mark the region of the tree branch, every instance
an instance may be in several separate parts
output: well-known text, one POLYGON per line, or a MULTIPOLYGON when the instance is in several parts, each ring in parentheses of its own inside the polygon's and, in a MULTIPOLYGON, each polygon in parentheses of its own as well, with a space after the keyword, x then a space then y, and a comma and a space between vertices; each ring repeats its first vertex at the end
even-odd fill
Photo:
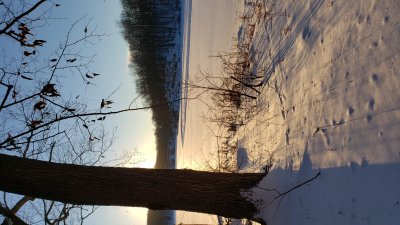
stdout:
POLYGON ((41 0, 39 1, 29 9, 13 19, 10 23, 6 23, 8 24, 0 31, 0 35, 4 34, 7 30, 20 20, 22 18, 27 15, 33 11, 43 3, 47 0, 41 0))
POLYGON ((0 214, 4 216, 5 218, 2 224, 3 225, 29 225, 25 222, 20 218, 16 215, 10 210, 0 205, 0 214))
POLYGON ((26 97, 22 99, 6 105, 2 106, 2 109, 7 108, 14 105, 18 104, 22 102, 30 99, 36 96, 40 95, 40 93, 37 93, 32 95, 27 97, 26 97))
POLYGON ((7 87, 7 90, 5 95, 0 106, 0 111, 2 110, 5 104, 6 100, 7 100, 10 93, 13 87, 13 85, 6 84, 2 82, 0 82, 0 84, 7 87))
POLYGON ((240 83, 249 88, 253 90, 259 94, 260 94, 260 90, 259 92, 255 87, 254 89, 254 85, 249 84, 236 78, 232 76, 231 75, 231 79, 232 79, 240 83))
POLYGON ((20 209, 23 205, 29 201, 35 200, 34 199, 34 198, 29 196, 25 196, 19 200, 14 206, 11 210, 12 213, 16 214, 20 209))
POLYGON ((294 187, 285 192, 281 193, 273 199, 275 200, 283 196, 296 189, 312 181, 317 178, 317 177, 321 175, 321 172, 318 172, 314 177, 308 180, 301 183, 302 184, 297 185, 294 187))
MULTIPOLYGON (((20 133, 14 136, 8 138, 0 143, 0 147, 4 147, 4 144, 30 133, 31 132, 45 127, 54 123, 73 118, 77 118, 91 116, 103 116, 117 114, 125 112, 133 111, 150 109, 153 108, 158 107, 165 104, 156 104, 156 105, 134 108, 132 109, 130 108, 117 111, 103 112, 84 113, 80 114, 76 114, 62 117, 56 118, 46 123, 44 123, 28 130, 20 133)), ((178 99, 171 102, 179 101, 182 99, 178 99)), ((167 104, 169 103, 164 103, 167 104)))
POLYGON ((207 90, 220 91, 230 93, 241 96, 244 96, 253 99, 257 99, 257 97, 253 96, 247 94, 232 90, 218 87, 210 87, 202 86, 191 84, 189 85, 192 86, 192 87, 207 90))

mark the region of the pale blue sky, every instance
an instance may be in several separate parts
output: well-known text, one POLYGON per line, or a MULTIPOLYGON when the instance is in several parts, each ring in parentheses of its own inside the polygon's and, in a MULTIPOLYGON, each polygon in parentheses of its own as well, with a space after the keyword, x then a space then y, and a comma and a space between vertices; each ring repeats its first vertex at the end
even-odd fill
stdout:
MULTIPOLYGON (((41 55, 48 55, 55 50, 61 41, 63 41, 70 26, 76 20, 85 16, 83 24, 77 26, 75 32, 83 32, 85 22, 90 22, 89 29, 96 29, 96 33, 103 33, 107 34, 96 45, 85 48, 86 53, 90 55, 96 54, 94 61, 90 65, 90 71, 102 74, 96 78, 95 87, 90 87, 84 93, 90 109, 98 109, 101 99, 108 97, 115 89, 120 88, 108 99, 114 101, 113 110, 127 108, 132 100, 137 97, 133 79, 128 68, 128 47, 121 34, 121 29, 118 24, 120 18, 121 8, 119 0, 70 0, 68 1, 58 1, 61 6, 53 9, 52 15, 54 19, 48 20, 46 25, 36 29, 38 38, 44 39, 48 42, 39 51, 41 55)), ((121 154, 123 150, 137 149, 141 152, 143 161, 137 166, 146 167, 154 165, 156 153, 155 148, 154 128, 151 119, 150 110, 130 112, 108 117, 104 122, 107 129, 111 130, 115 127, 117 128, 116 139, 110 152, 113 156, 121 154)), ((118 225, 126 224, 145 225, 147 210, 141 209, 114 207, 105 207, 100 209, 88 219, 87 224, 111 224, 118 225)), ((64 90, 74 92, 74 82, 64 83, 64 90)))
MULTIPOLYGON (((54 11, 54 16, 70 18, 70 21, 65 23, 65 26, 59 26, 55 32, 62 35, 73 21, 85 15, 89 18, 92 18, 91 23, 92 28, 97 26, 97 32, 108 34, 93 49, 96 54, 95 62, 90 66, 96 71, 102 74, 96 82, 98 88, 93 89, 95 99, 99 101, 98 95, 106 97, 117 88, 121 87, 110 99, 115 101, 114 108, 126 108, 132 100, 137 96, 134 83, 127 66, 128 60, 128 46, 122 37, 118 23, 121 11, 121 6, 119 0, 108 0, 104 1, 96 0, 70 0, 61 2, 61 6, 57 8, 59 11, 54 11)), ((155 151, 154 130, 151 118, 150 111, 137 111, 110 117, 104 121, 109 128, 117 127, 117 139, 114 144, 111 151, 116 154, 125 149, 127 150, 136 148, 143 153, 146 162, 140 166, 148 166, 155 162, 155 151)), ((88 219, 87 224, 94 224, 99 225, 104 224, 139 225, 146 224, 146 220, 147 210, 141 209, 114 207, 103 207, 88 219)))

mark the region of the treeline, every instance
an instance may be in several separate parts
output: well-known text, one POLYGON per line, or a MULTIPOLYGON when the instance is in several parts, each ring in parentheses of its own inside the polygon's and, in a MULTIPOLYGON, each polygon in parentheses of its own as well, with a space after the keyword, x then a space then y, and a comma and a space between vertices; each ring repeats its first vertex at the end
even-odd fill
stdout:
POLYGON ((121 0, 123 8, 121 22, 124 37, 129 45, 131 57, 130 65, 134 71, 136 78, 136 82, 137 90, 147 104, 157 106, 152 109, 153 113, 153 121, 155 125, 155 133, 157 144, 157 155, 156 168, 167 168, 172 166, 171 157, 169 157, 175 150, 171 143, 175 137, 175 132, 172 131, 177 125, 178 112, 168 103, 173 99, 168 98, 165 88, 170 78, 176 76, 179 60, 177 56, 180 51, 180 44, 178 35, 180 35, 180 25, 181 5, 180 0, 121 0), (175 67, 175 71, 170 69, 175 67))

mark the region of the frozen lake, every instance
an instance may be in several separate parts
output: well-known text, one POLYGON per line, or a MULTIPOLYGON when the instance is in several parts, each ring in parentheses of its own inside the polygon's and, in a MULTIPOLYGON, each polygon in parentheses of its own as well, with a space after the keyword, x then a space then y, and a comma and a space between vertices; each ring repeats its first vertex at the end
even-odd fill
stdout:
MULTIPOLYGON (((221 62, 214 57, 209 57, 220 52, 226 52, 231 48, 232 42, 232 38, 237 36, 239 20, 237 20, 238 14, 239 1, 225 0, 221 1, 205 0, 184 1, 184 21, 182 61, 182 75, 183 83, 201 78, 200 71, 206 71, 212 74, 220 74, 221 68, 221 62)), ((204 161, 212 151, 215 144, 211 130, 215 129, 204 124, 203 116, 208 110, 207 103, 210 99, 205 95, 201 95, 198 99, 183 100, 181 105, 177 149, 177 168, 203 169, 204 161)), ((196 96, 183 86, 182 96, 192 98, 196 96)))

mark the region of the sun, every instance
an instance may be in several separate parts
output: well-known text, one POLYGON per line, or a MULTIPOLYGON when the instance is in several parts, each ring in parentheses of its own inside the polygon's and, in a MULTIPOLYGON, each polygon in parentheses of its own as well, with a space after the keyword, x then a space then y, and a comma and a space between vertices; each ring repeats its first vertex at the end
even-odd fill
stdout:
POLYGON ((153 159, 146 159, 146 160, 139 163, 138 163, 137 167, 144 168, 154 168, 155 162, 153 159))
POLYGON ((154 137, 151 137, 151 140, 146 141, 144 145, 142 146, 142 150, 138 149, 141 153, 142 157, 136 166, 142 168, 154 168, 156 160, 157 155, 155 142, 154 137))
POLYGON ((132 207, 125 207, 126 211, 132 216, 134 223, 135 224, 142 225, 146 225, 147 223, 147 215, 148 209, 144 208, 132 207))

